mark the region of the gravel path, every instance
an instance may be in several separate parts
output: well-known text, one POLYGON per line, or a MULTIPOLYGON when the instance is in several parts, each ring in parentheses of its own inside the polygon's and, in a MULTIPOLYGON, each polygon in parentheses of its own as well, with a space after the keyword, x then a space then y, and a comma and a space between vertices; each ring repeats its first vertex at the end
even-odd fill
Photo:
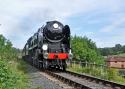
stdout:
POLYGON ((28 65, 27 69, 29 77, 29 88, 27 89, 65 89, 63 88, 57 84, 47 78, 48 77, 43 75, 47 75, 41 72, 37 69, 33 67, 30 65, 28 65))

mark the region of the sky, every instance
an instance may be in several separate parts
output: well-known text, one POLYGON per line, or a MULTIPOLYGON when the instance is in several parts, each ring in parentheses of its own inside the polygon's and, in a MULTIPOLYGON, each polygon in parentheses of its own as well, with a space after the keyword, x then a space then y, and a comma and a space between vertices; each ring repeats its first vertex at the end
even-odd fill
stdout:
POLYGON ((96 43, 97 47, 112 47, 116 45, 114 44, 118 44, 125 45, 125 0, 0 0, 0 34, 2 34, 13 43, 13 46, 19 48, 23 48, 28 38, 34 34, 37 30, 40 27, 48 21, 56 20, 61 22, 65 25, 67 24, 70 26, 72 35, 85 36, 86 36, 91 39, 96 43))

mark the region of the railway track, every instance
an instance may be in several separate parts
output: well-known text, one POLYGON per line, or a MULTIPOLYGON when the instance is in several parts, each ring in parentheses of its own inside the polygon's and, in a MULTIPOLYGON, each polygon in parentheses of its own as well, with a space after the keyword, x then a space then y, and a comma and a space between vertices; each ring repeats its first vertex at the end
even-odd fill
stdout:
POLYGON ((49 75, 50 75, 59 80, 71 86, 72 86, 77 89, 125 89, 125 85, 120 84, 113 82, 101 79, 86 75, 76 73, 69 71, 64 72, 58 71, 53 71, 45 70, 44 72, 48 74, 49 75))
MULTIPOLYGON (((125 89, 125 85, 120 84, 106 80, 105 80, 91 76, 82 74, 74 73, 76 72, 67 71, 63 72, 59 70, 43 70, 39 69, 41 71, 44 72, 49 75, 64 83, 69 85, 70 86, 71 86, 76 89, 125 89)), ((35 66, 33 67, 36 67, 38 69, 37 67, 35 66)), ((31 65, 33 66, 32 63, 31 65)))

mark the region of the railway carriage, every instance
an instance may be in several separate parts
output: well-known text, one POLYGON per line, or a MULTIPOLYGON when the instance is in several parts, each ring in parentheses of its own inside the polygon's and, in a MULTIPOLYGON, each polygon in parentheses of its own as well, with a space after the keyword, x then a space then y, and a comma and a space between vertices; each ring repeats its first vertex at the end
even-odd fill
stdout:
POLYGON ((72 59, 72 55, 73 56, 71 52, 70 39, 70 29, 68 25, 66 25, 64 26, 61 22, 55 21, 51 21, 47 22, 45 26, 43 26, 40 28, 38 30, 34 35, 27 40, 27 42, 24 47, 23 52, 23 58, 27 61, 40 68, 46 69, 51 67, 54 68, 59 68, 63 70, 67 69, 66 68, 66 60, 68 59, 72 59))

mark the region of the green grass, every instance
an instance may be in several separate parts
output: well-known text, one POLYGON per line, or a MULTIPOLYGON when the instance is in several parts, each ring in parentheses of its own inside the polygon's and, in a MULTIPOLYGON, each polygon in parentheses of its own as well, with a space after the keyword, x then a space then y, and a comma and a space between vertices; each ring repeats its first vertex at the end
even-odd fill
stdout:
MULTIPOLYGON (((125 57, 125 53, 120 53, 122 54, 112 55, 109 56, 118 56, 125 57)), ((107 58, 107 57, 106 56, 106 58, 107 58)))
POLYGON ((23 61, 19 60, 18 61, 18 56, 20 52, 18 49, 12 47, 12 43, 2 35, 0 33, 0 89, 27 89, 27 76, 26 72, 25 68, 26 70, 26 65, 23 61))
POLYGON ((0 89, 27 89, 27 84, 28 86, 27 81, 28 83, 27 77, 28 77, 26 73, 26 66, 25 62, 24 62, 21 60, 13 60, 12 62, 12 60, 8 62, 4 61, 1 59, 0 62, 0 77, 1 75, 0 80, 0 89))
POLYGON ((99 67, 81 67, 77 64, 73 65, 72 67, 70 66, 69 65, 67 70, 79 73, 83 73, 94 76, 99 78, 108 80, 113 81, 118 83, 123 84, 125 83, 125 79, 122 77, 118 75, 118 70, 117 69, 109 68, 105 68, 103 69, 99 67))
POLYGON ((118 54, 118 56, 122 56, 125 57, 125 53, 121 53, 123 54, 118 54))

